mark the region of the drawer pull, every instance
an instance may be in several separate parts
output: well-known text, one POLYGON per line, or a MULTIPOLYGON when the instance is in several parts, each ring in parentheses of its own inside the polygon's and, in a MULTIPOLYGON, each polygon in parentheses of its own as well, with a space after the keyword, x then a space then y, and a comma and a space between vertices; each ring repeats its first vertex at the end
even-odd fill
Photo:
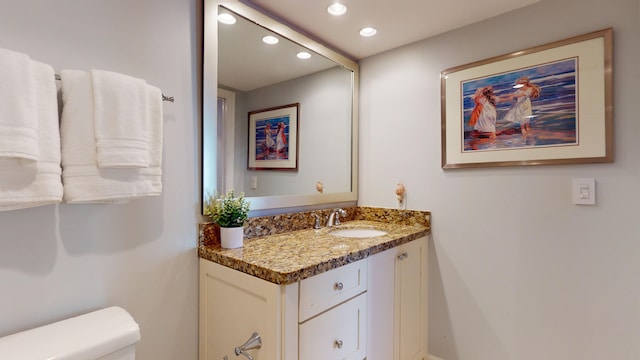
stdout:
POLYGON ((343 347, 343 341, 341 340, 336 340, 334 344, 335 344, 335 348, 336 346, 339 350, 340 349, 343 347))
POLYGON ((334 288, 335 290, 339 291, 343 290, 344 286, 342 282, 338 282, 334 284, 334 288))
POLYGON ((403 252, 403 253, 397 256, 398 260, 403 260, 408 257, 408 253, 407 252, 403 252))

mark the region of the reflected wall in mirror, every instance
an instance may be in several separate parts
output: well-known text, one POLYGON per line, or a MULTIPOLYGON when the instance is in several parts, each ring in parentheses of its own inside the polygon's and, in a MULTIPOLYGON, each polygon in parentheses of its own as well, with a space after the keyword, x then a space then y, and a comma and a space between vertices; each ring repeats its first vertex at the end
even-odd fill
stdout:
POLYGON ((357 195, 357 95, 358 67, 356 63, 235 0, 205 1, 205 42, 203 76, 202 173, 203 196, 221 194, 230 189, 245 193, 251 202, 251 210, 306 206, 342 202, 355 202, 357 195), (249 133, 249 113, 259 110, 280 107, 288 104, 298 104, 297 125, 297 167, 288 170, 250 169, 248 162, 249 156, 257 157, 256 153, 249 153, 250 137, 254 143, 252 149, 262 149, 268 143, 263 127, 252 131, 263 131, 258 135, 249 133), (236 19, 234 24, 218 22, 217 14, 227 14, 236 19), (311 58, 301 59, 295 55, 305 51, 311 58), (268 35, 275 44, 266 44, 264 39, 268 35), (206 48, 208 44, 217 44, 217 49, 206 48), (318 183, 322 184, 322 192, 318 191, 318 183), (216 86, 210 83, 217 78, 216 86))

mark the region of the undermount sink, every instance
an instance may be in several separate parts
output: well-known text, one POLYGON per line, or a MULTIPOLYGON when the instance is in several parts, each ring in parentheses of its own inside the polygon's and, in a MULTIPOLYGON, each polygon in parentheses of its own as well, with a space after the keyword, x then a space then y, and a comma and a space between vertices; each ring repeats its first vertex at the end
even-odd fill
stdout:
POLYGON ((382 236, 388 233, 385 231, 369 228, 345 228, 343 229, 338 229, 330 231, 329 234, 340 237, 363 238, 382 236))

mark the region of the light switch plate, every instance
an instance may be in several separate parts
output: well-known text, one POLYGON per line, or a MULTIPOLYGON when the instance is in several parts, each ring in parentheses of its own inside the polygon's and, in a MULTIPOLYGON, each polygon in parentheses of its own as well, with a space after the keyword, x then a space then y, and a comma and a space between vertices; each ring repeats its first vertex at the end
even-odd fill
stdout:
POLYGON ((573 203, 577 205, 596 205, 596 198, 595 179, 589 178, 574 178, 572 184, 572 191, 573 203))

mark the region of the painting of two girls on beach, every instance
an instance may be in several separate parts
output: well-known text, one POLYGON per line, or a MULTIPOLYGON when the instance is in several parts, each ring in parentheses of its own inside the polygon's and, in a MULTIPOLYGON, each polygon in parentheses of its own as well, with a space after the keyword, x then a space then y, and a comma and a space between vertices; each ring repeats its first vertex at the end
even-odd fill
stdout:
POLYGON ((256 147, 255 160, 289 160, 289 123, 290 121, 289 116, 278 117, 260 120, 256 121, 256 130, 255 137, 256 147))
POLYGON ((556 146, 570 146, 578 144, 577 89, 577 58, 572 58, 466 81, 461 82, 464 129, 464 139, 463 152, 517 149, 556 146))

